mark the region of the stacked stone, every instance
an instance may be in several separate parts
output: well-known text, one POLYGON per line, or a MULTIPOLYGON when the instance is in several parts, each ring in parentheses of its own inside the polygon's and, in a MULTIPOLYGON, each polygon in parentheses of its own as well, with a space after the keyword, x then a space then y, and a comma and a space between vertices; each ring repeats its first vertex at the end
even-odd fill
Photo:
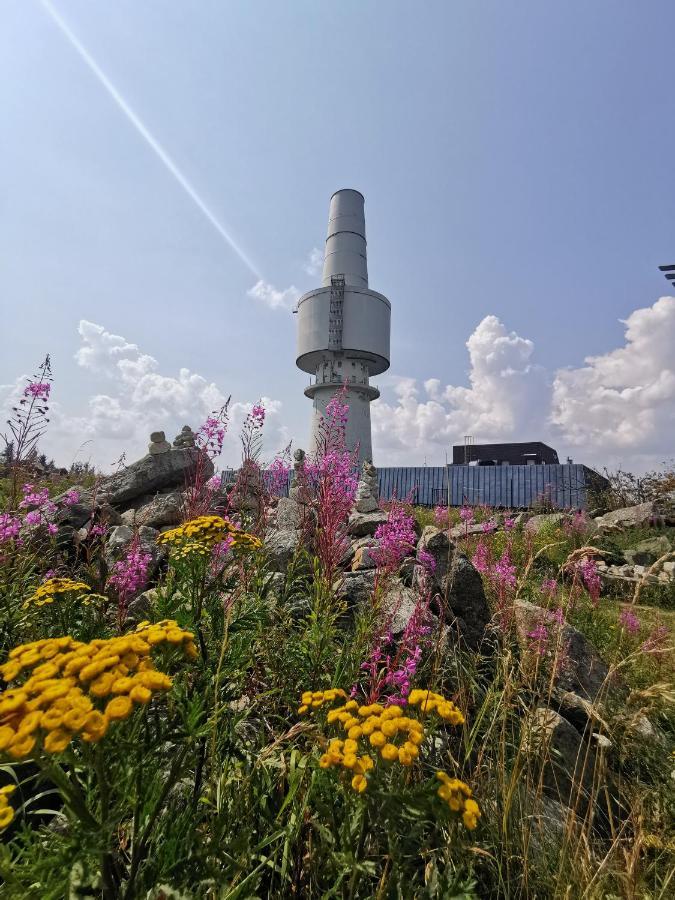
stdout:
POLYGON ((158 455, 167 452, 171 450, 171 444, 166 439, 164 431, 151 432, 150 439, 150 443, 148 447, 148 451, 150 455, 158 455))
POLYGON ((354 507, 357 512, 362 513, 370 513, 379 510, 379 487, 377 470, 369 460, 365 460, 363 464, 362 471, 360 476, 356 494, 354 507))
POLYGON ((189 425, 184 425, 179 433, 173 441, 174 448, 183 449, 190 449, 196 446, 195 436, 194 433, 189 425))

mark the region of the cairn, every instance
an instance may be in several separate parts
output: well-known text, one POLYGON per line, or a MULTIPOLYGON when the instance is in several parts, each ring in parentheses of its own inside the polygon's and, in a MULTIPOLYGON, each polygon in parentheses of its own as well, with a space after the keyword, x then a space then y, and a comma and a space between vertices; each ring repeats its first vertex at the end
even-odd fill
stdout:
POLYGON ((362 469, 359 480, 355 497, 354 509, 359 513, 370 513, 379 510, 379 489, 377 469, 370 460, 365 460, 362 469))
POLYGON ((181 430, 181 431, 176 437, 173 442, 173 447, 179 449, 193 449, 196 445, 195 435, 194 433, 189 425, 184 425, 181 430))
POLYGON ((166 439, 164 431, 155 431, 150 434, 150 443, 148 447, 148 451, 150 455, 157 455, 165 453, 171 450, 171 444, 166 439))

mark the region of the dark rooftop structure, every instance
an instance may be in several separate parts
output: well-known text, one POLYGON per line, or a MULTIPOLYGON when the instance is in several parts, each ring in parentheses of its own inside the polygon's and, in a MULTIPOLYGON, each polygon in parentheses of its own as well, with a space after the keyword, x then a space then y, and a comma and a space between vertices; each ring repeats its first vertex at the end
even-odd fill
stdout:
POLYGON ((557 452, 552 448, 541 442, 502 443, 494 444, 475 444, 467 441, 467 443, 453 446, 453 465, 476 465, 480 466, 501 465, 528 465, 559 464, 557 452))

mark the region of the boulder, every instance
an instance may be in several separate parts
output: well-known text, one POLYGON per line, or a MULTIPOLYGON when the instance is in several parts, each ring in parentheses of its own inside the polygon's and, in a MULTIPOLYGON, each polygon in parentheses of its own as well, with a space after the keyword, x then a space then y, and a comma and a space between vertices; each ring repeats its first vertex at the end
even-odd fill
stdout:
MULTIPOLYGON (((404 586, 400 581, 396 580, 388 588, 382 597, 378 609, 378 618, 383 628, 390 632, 395 639, 401 636, 415 610, 419 595, 414 589, 404 586)), ((422 624, 432 627, 437 624, 437 620, 430 611, 427 611, 422 624)))
POLYGON ((560 526, 566 522, 572 519, 567 513, 557 512, 559 513, 551 513, 536 515, 529 518, 524 527, 526 531, 532 534, 537 534, 543 529, 548 527, 552 528, 560 526))
POLYGON ((654 500, 644 503, 611 511, 595 519, 596 525, 600 528, 626 528, 637 527, 651 524, 660 519, 661 512, 654 500))
MULTIPOLYGON (((104 553, 106 563, 110 569, 125 555, 134 538, 134 529, 126 525, 120 525, 112 529, 108 537, 104 553)), ((157 545, 156 541, 159 531, 149 527, 139 527, 138 532, 140 546, 144 552, 150 554, 151 560, 148 569, 148 576, 151 577, 156 571, 160 563, 166 556, 166 549, 157 545)))
POLYGON ((199 451, 187 449, 172 449, 172 450, 154 455, 148 455, 104 480, 101 485, 99 499, 114 505, 125 504, 145 494, 152 494, 165 488, 182 488, 194 478, 198 464, 201 470, 200 474, 205 479, 211 478, 214 471, 213 463, 207 456, 199 451))
POLYGON ((354 512, 349 516, 348 525, 348 533, 353 536, 360 537, 374 535, 378 527, 386 522, 388 517, 386 512, 379 510, 371 513, 364 513, 354 512))
POLYGON ((276 524, 278 529, 283 530, 301 528, 305 519, 307 512, 307 508, 303 505, 289 498, 279 497, 276 513, 276 524))
POLYGON ((376 568, 377 564, 371 553, 373 547, 366 545, 358 548, 355 552, 351 567, 352 571, 357 571, 376 568))
POLYGON ((435 564, 434 577, 437 587, 441 588, 443 580, 448 573, 451 555, 454 551, 454 546, 451 542, 446 531, 430 525, 424 528, 417 545, 417 552, 424 551, 433 557, 435 564))
POLYGON ((663 534, 640 542, 629 548, 624 551, 624 556, 628 564, 649 567, 672 549, 669 541, 663 534))
POLYGON ((289 564, 300 544, 301 535, 296 529, 284 529, 271 532, 265 540, 264 545, 271 571, 276 572, 286 573, 289 564))
POLYGON ((491 619, 491 615, 481 576, 465 554, 455 550, 450 570, 445 580, 445 596, 454 615, 459 619, 462 638, 470 649, 478 649, 485 634, 485 630, 491 619))
MULTIPOLYGON (((610 679, 608 668, 591 642, 580 631, 565 622, 562 627, 560 639, 564 652, 564 660, 556 673, 554 685, 556 692, 573 692, 580 697, 593 703, 601 703, 606 700, 621 702, 627 695, 627 687, 615 673, 610 679)), ((519 643, 526 648, 530 642, 528 634, 541 624, 549 625, 552 616, 547 611, 524 600, 517 600, 514 605, 516 631, 519 643)))
POLYGON ((542 786, 545 793, 551 798, 579 811, 587 808, 589 795, 593 787, 596 753, 591 747, 583 742, 579 733, 563 716, 548 707, 537 707, 528 725, 525 748, 528 753, 543 760, 542 786))
POLYGON ((360 605, 370 600, 374 589, 375 579, 375 570, 367 570, 356 572, 346 572, 337 586, 337 598, 344 601, 349 610, 353 610, 360 605))
POLYGON ((184 506, 184 498, 180 492, 172 492, 164 494, 159 494, 148 503, 136 509, 135 514, 135 524, 156 528, 168 525, 178 525, 182 517, 184 506))

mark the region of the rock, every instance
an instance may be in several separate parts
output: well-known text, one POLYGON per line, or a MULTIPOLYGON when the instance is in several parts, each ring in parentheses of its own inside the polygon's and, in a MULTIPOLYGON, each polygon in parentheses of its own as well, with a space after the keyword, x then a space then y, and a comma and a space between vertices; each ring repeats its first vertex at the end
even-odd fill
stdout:
POLYGON ((629 528, 652 524, 660 519, 661 512, 654 500, 644 503, 611 511, 595 519, 596 525, 600 528, 629 528))
POLYGON ((463 640, 470 649, 477 649, 481 642, 491 617, 481 577, 466 555, 455 548, 447 533, 433 526, 426 526, 417 545, 417 553, 424 551, 433 557, 435 564, 433 584, 447 602, 453 614, 457 618, 463 640))
POLYGON ((184 499, 182 494, 177 491, 165 494, 159 494, 153 500, 137 509, 135 513, 135 521, 138 525, 142 525, 157 528, 167 525, 179 525, 184 509, 184 499))
POLYGON ((374 535, 379 525, 384 524, 387 520, 387 514, 383 511, 379 510, 371 513, 361 513, 355 512, 350 514, 348 522, 348 534, 358 537, 370 535, 374 535))
POLYGON ((271 532, 266 539, 264 544, 270 568, 274 572, 286 573, 289 564, 300 544, 300 535, 298 531, 293 529, 285 529, 271 532))
POLYGON ((292 529, 297 529, 303 526, 304 511, 299 503, 289 498, 280 497, 278 502, 276 516, 276 520, 277 528, 281 530, 292 529))
POLYGON ((100 499, 114 505, 124 504, 146 494, 152 494, 165 488, 182 488, 194 478, 198 463, 201 470, 200 474, 205 479, 211 478, 214 470, 212 461, 198 450, 174 449, 169 452, 147 456, 103 481, 100 492, 100 499))
POLYGON ((567 806, 578 810, 587 808, 588 796, 592 789, 596 757, 595 752, 588 746, 583 744, 582 739, 577 731, 563 716, 548 707, 538 707, 534 712, 528 726, 526 741, 526 751, 537 757, 545 759, 543 770, 543 790, 549 796, 567 806))
MULTIPOLYGON (((106 563, 111 570, 115 562, 125 555, 134 538, 134 529, 126 525, 120 525, 112 529, 107 541, 104 553, 106 563)), ((161 562, 166 556, 166 549, 157 545, 156 541, 159 531, 153 528, 143 526, 138 529, 139 543, 144 552, 150 554, 151 559, 148 569, 148 577, 152 577, 161 562)))
POLYGON ((111 527, 118 525, 123 524, 122 515, 108 503, 102 503, 97 509, 97 517, 98 521, 111 527))
POLYGON ((445 580, 446 598, 454 615, 461 620, 460 627, 462 638, 470 649, 478 649, 484 637, 486 628, 491 618, 490 611, 480 574, 474 567, 465 554, 455 550, 450 570, 445 580))
POLYGON ((128 510, 121 514, 121 524, 129 526, 133 526, 135 522, 136 510, 132 508, 128 510))
MULTIPOLYGON (((564 661, 555 676, 554 686, 557 692, 570 691, 593 703, 609 700, 619 702, 627 696, 627 687, 616 674, 610 680, 608 668, 591 642, 580 631, 566 623, 562 626, 560 641, 565 653, 564 661)), ((552 617, 547 611, 524 600, 517 600, 514 605, 514 611, 517 637, 521 646, 527 647, 529 643, 528 634, 541 624, 550 625, 552 617)))
POLYGON ((474 523, 467 525, 461 523, 450 529, 449 534, 450 538, 454 541, 458 540, 467 536, 479 535, 485 533, 485 529, 483 527, 483 523, 474 523))
POLYGON ((669 553, 671 549, 671 545, 668 539, 664 535, 660 535, 653 538, 642 541, 624 551, 625 558, 629 564, 644 566, 649 567, 664 555, 669 553))
POLYGON ((424 551, 433 557, 435 564, 434 577, 437 587, 441 589, 443 580, 448 573, 451 555, 454 551, 454 547, 445 531, 431 525, 424 528, 417 545, 417 553, 424 551))
POLYGON ((125 621, 126 626, 135 625, 150 618, 151 616, 153 605, 156 599, 156 590, 150 589, 140 594, 128 604, 125 621))
POLYGON ((561 512, 559 513, 549 513, 532 516, 526 523, 524 527, 526 531, 533 534, 538 534, 544 528, 552 528, 560 526, 572 518, 567 514, 561 512))
POLYGON ((152 432, 150 436, 150 442, 148 449, 149 454, 154 455, 165 453, 171 450, 171 445, 166 441, 165 434, 163 431, 152 432))
POLYGON ((379 510, 379 503, 374 497, 370 496, 359 498, 357 495, 354 505, 355 511, 361 513, 370 513, 379 510))
POLYGON ((179 433, 172 443, 175 448, 184 449, 194 448, 196 445, 195 435, 189 425, 184 425, 179 433))
POLYGON ((357 571, 376 568, 377 564, 371 553, 372 547, 368 546, 360 546, 355 552, 353 561, 351 567, 352 571, 357 571))
MULTIPOLYGON (((378 617, 383 628, 391 633, 394 638, 398 638, 404 631, 416 607, 416 603, 419 595, 415 590, 404 586, 400 581, 394 581, 381 598, 378 608, 378 617)), ((438 622, 431 613, 427 612, 426 618, 423 624, 433 627, 438 622)))
POLYGON ((346 572, 337 587, 337 597, 345 602, 349 610, 353 610, 360 605, 370 600, 374 589, 375 577, 375 570, 367 570, 356 572, 346 572))

